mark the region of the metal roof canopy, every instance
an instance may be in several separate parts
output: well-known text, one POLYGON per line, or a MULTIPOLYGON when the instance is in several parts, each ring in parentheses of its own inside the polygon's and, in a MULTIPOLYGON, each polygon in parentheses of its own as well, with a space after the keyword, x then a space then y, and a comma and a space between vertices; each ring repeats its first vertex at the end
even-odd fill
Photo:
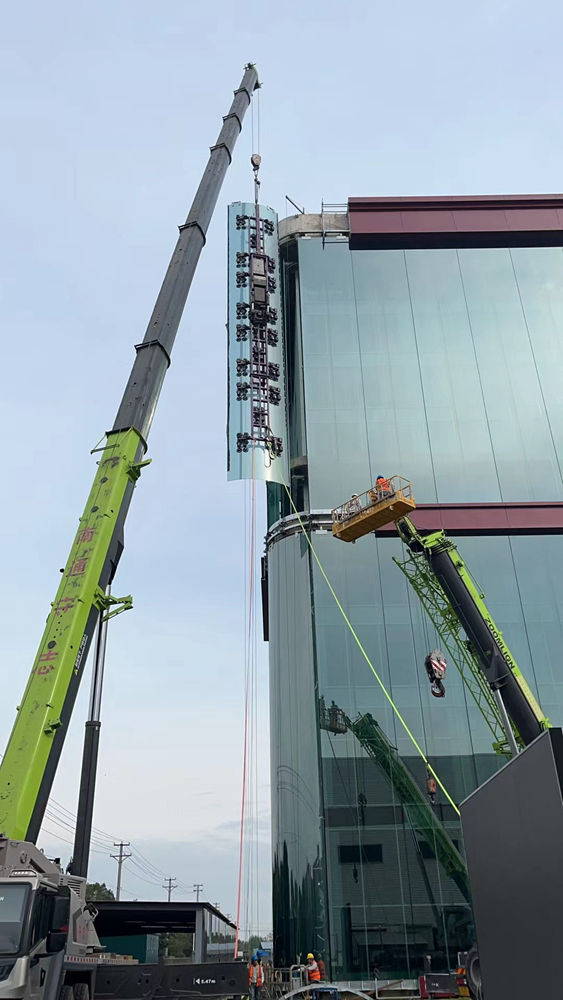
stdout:
POLYGON ((111 937, 137 934, 160 933, 195 933, 205 911, 217 917, 235 931, 235 924, 211 904, 205 902, 155 901, 93 901, 98 913, 95 924, 99 937, 111 937))

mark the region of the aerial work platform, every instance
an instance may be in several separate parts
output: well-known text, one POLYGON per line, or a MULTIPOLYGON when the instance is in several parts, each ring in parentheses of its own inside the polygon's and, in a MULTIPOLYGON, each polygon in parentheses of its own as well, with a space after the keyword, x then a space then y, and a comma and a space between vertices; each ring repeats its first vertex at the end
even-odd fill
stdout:
POLYGON ((382 489, 375 486, 361 495, 356 495, 346 502, 332 511, 332 530, 333 536, 347 542, 353 541, 391 522, 395 522, 413 511, 416 506, 412 493, 412 483, 399 475, 395 475, 386 480, 387 488, 382 489))

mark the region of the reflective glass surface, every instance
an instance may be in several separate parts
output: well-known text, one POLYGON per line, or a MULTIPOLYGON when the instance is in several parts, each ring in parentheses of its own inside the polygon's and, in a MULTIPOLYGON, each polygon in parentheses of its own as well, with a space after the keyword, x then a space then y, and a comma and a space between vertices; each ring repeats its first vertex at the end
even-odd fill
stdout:
MULTIPOLYGON (((563 499, 560 465, 563 445, 563 254, 560 248, 350 252, 345 244, 323 246, 320 239, 300 240, 286 252, 286 342, 293 497, 300 509, 327 510, 372 484, 377 475, 401 474, 412 481, 418 502, 513 502, 563 499)), ((472 943, 472 914, 457 877, 444 865, 428 812, 438 820, 454 850, 464 853, 459 818, 440 789, 431 803, 424 763, 357 645, 302 537, 286 534, 269 545, 269 574, 275 935, 276 963, 290 964, 309 950, 320 951, 333 979, 415 977, 423 971, 424 955, 431 954, 435 971, 455 967, 458 952, 472 943), (354 721, 368 712, 379 725, 391 768, 358 736, 354 721), (341 730, 320 723, 338 709, 349 722, 341 730), (416 785, 423 796, 422 812, 414 810, 416 785)), ((392 559, 404 557, 400 539, 369 536, 350 546, 314 531, 313 544, 344 609, 389 696, 457 804, 500 766, 486 723, 452 662, 448 666, 445 700, 432 697, 423 659, 440 642, 416 595, 392 559)), ((455 540, 517 662, 553 725, 563 725, 563 602, 559 586, 563 536, 461 537, 455 540)), ((271 521, 289 511, 282 493, 271 494, 271 521)))
POLYGON ((319 763, 319 739, 312 617, 310 566, 308 549, 302 537, 294 536, 286 539, 284 544, 273 546, 269 556, 269 589, 274 598, 270 608, 270 682, 271 782, 274 789, 272 814, 274 926, 276 961, 281 967, 294 964, 296 954, 319 950, 325 955, 328 949, 325 892, 325 871, 321 775, 319 763))
POLYGON ((345 244, 322 246, 322 240, 299 240, 299 270, 310 499, 312 509, 332 508, 354 492, 360 493, 379 475, 401 474, 414 481, 416 498, 422 502, 528 501, 562 499, 563 407, 560 390, 563 377, 563 253, 562 248, 363 251, 351 253, 345 244))

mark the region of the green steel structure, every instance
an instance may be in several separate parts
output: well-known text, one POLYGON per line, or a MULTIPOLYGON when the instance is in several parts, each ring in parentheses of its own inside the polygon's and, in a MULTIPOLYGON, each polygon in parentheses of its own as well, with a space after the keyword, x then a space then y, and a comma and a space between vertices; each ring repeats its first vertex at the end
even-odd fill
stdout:
POLYGON ((395 560, 415 590, 491 730, 495 751, 509 754, 526 745, 548 728, 549 724, 486 606, 484 597, 452 540, 442 530, 423 537, 408 518, 403 518, 396 523, 399 534, 409 551, 409 557, 403 561, 395 560))
MULTIPOLYGON (((441 587, 424 559, 409 552, 404 560, 393 557, 394 561, 408 579, 441 639, 443 646, 456 666, 466 687, 475 701, 491 732, 493 739, 493 747, 497 753, 510 756, 511 752, 506 736, 503 719, 490 687, 483 676, 479 661, 470 643, 464 638, 461 624, 441 587)), ((516 736, 520 746, 522 740, 516 736)))
MULTIPOLYGON (((135 485, 143 467, 148 437, 182 314, 206 237, 206 233, 254 90, 259 86, 256 66, 248 64, 208 161, 185 224, 180 227, 180 233, 142 343, 136 346, 136 358, 113 427, 105 436, 96 473, 30 675, 0 769, 0 833, 11 839, 35 841, 40 829, 91 641, 102 615, 112 615, 131 606, 131 598, 120 601, 105 594, 115 574, 123 547, 123 528, 135 485)), ((93 796, 97 731, 90 729, 91 748, 86 745, 82 776, 93 796)), ((80 807, 76 835, 82 820, 80 807)), ((87 848, 81 855, 87 859, 87 848)))

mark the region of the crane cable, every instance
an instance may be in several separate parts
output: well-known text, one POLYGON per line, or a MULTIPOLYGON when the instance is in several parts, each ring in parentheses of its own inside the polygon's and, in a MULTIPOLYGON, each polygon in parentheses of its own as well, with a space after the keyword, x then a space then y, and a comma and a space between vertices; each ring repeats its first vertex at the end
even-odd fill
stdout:
MULTIPOLYGON (((249 560, 250 566, 248 592, 248 626, 245 630, 245 704, 239 859, 236 924, 234 958, 237 959, 240 934, 243 890, 243 877, 246 857, 245 926, 249 937, 253 905, 252 896, 254 891, 256 898, 255 915, 259 924, 258 836, 258 759, 257 726, 258 707, 257 702, 257 641, 255 603, 256 518, 255 465, 255 442, 252 442, 251 479, 249 560)), ((258 88, 258 102, 251 103, 251 153, 260 153, 260 92, 258 88)), ((246 535, 247 496, 245 493, 245 539, 244 550, 246 555, 248 541, 246 535)), ((259 196, 255 177, 255 200, 259 196)), ((245 571, 245 592, 247 582, 245 571)))
POLYGON ((374 666, 346 613, 330 581, 306 529, 301 516, 296 507, 280 468, 280 476, 292 508, 297 518, 305 539, 334 600, 346 623, 360 651, 375 677, 394 712, 425 764, 428 770, 433 776, 457 815, 460 816, 460 811, 414 736, 386 688, 384 683, 374 666))
MULTIPOLYGON (((234 958, 237 959, 240 932, 240 928, 244 858, 244 840, 246 812, 249 732, 249 721, 251 693, 251 662, 254 586, 254 549, 255 527, 255 483, 254 474, 255 452, 253 446, 252 451, 251 497, 250 504, 250 559, 247 620, 249 625, 245 631, 245 703, 242 780, 238 883, 236 924, 234 958)), ((246 520, 246 508, 244 514, 246 520)))

